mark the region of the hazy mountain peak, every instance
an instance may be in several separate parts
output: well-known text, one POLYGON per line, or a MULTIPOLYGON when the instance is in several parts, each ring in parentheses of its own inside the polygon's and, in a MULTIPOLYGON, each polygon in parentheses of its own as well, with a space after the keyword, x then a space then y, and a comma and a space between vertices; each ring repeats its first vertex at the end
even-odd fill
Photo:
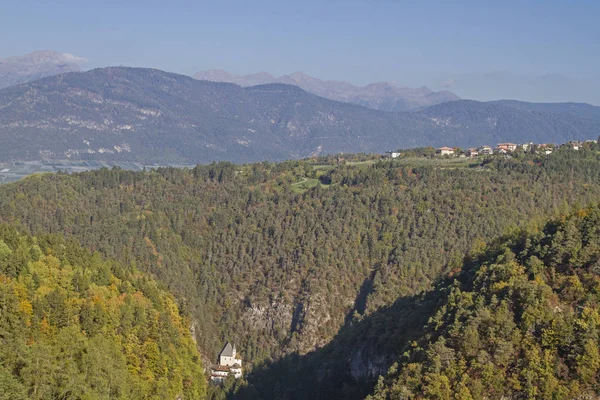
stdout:
POLYGON ((68 53, 62 53, 50 50, 39 50, 24 55, 5 58, 0 60, 0 88, 27 82, 49 76, 76 71, 80 71, 80 65, 86 63, 87 59, 68 53))
POLYGON ((44 63, 48 62, 57 63, 69 63, 78 65, 86 63, 88 61, 86 58, 77 56, 69 53, 63 53, 50 50, 37 50, 22 56, 14 56, 7 59, 8 60, 16 60, 17 62, 34 63, 44 63))
POLYGON ((317 79, 312 77, 300 71, 296 71, 288 75, 289 77, 293 79, 304 80, 312 80, 314 81, 319 79, 317 79))
POLYGON ((193 77, 199 80, 215 81, 224 82, 230 82, 238 78, 238 76, 221 69, 211 69, 199 72, 193 77))
POLYGON ((211 69, 204 71, 200 71, 192 76, 199 80, 204 80, 216 82, 225 82, 234 83, 243 87, 253 86, 258 85, 277 82, 277 79, 272 75, 263 71, 243 76, 233 74, 223 70, 217 69, 211 69))
POLYGON ((268 79, 274 79, 276 78, 272 75, 264 71, 260 71, 261 72, 254 73, 246 76, 253 77, 268 79))
MULTIPOLYGON (((379 81, 381 82, 376 82, 370 83, 363 87, 363 89, 368 90, 386 90, 395 91, 399 89, 405 90, 408 88, 404 88, 394 83, 385 81, 379 81)), ((418 89, 408 89, 411 90, 420 90, 418 89)))
POLYGON ((261 72, 242 76, 236 75, 220 70, 209 70, 199 72, 194 75, 195 79, 235 83, 244 87, 272 83, 281 83, 295 85, 309 92, 328 99, 359 104, 371 108, 386 111, 408 111, 418 109, 448 101, 458 100, 460 98, 449 91, 435 92, 426 87, 412 88, 401 87, 395 83, 385 81, 370 83, 363 87, 356 86, 348 82, 335 80, 322 80, 311 76, 303 72, 299 71, 277 77, 265 72, 261 72))

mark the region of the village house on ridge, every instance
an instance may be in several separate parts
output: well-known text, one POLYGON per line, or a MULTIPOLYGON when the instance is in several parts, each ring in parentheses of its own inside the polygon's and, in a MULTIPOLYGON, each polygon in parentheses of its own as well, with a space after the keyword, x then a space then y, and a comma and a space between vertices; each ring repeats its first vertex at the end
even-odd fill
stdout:
POLYGON ((517 144, 513 143, 498 143, 497 145, 497 149, 500 150, 508 152, 512 152, 516 150, 517 148, 517 144))
POLYGON ((398 158, 400 156, 400 152, 396 150, 389 150, 391 151, 386 151, 386 157, 393 158, 398 158))
POLYGON ((451 155, 455 153, 455 151, 453 148, 447 147, 441 147, 436 150, 436 153, 442 155, 451 155))
POLYGON ((485 145, 481 145, 477 150, 479 155, 489 155, 493 154, 493 149, 491 146, 485 145))
MULTIPOLYGON (((482 145, 476 148, 473 147, 463 150, 457 147, 450 147, 446 146, 435 149, 435 155, 442 156, 450 156, 466 158, 475 158, 479 156, 484 156, 497 154, 509 158, 520 151, 522 152, 535 154, 550 155, 554 150, 562 148, 568 148, 576 151, 588 147, 590 143, 597 144, 600 140, 600 136, 598 140, 590 139, 584 141, 580 140, 572 140, 562 144, 544 143, 536 144, 532 141, 519 144, 509 142, 499 143, 494 147, 487 145, 482 145)), ((384 159, 391 159, 405 156, 404 153, 399 150, 386 151, 381 157, 384 159)), ((433 150, 431 146, 422 149, 426 151, 421 156, 429 156, 429 149, 433 150)))
POLYGON ((479 153, 477 149, 478 148, 469 148, 466 153, 468 157, 476 157, 480 154, 479 153))

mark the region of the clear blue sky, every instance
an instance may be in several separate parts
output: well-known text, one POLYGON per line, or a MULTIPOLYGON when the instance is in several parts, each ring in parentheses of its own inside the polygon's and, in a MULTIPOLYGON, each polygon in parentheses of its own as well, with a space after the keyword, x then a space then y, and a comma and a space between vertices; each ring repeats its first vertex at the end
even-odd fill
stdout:
MULTIPOLYGON (((444 1, 340 0, 271 1, 253 0, 174 1, 136 0, 56 1, 0 0, 0 57, 23 54, 35 50, 50 49, 89 58, 87 68, 110 65, 148 66, 189 75, 201 69, 218 68, 237 73, 247 73, 263 70, 276 74, 284 74, 299 70, 320 78, 347 80, 356 84, 387 80, 410 86, 448 87, 466 97, 485 98, 494 87, 477 94, 478 81, 493 72, 515 80, 530 79, 537 82, 531 90, 541 90, 537 97, 549 97, 551 93, 544 94, 543 81, 547 76, 582 86, 571 97, 600 81, 600 0, 444 1)), ((586 101, 583 92, 580 99, 564 99, 586 101)), ((512 97, 526 97, 527 92, 512 97)))

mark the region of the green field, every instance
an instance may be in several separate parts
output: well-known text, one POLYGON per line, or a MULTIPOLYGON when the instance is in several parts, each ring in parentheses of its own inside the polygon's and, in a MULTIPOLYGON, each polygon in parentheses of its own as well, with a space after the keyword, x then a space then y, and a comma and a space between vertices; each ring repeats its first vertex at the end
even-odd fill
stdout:
POLYGON ((305 178, 302 181, 292 184, 292 190, 296 193, 303 193, 307 190, 312 188, 318 185, 325 187, 324 185, 321 185, 318 179, 310 178, 305 178))
MULTIPOLYGON (((381 161, 401 165, 412 167, 430 167, 442 169, 450 169, 469 168, 481 164, 481 158, 477 159, 471 159, 452 157, 454 158, 447 158, 437 157, 433 158, 419 157, 404 157, 391 160, 389 159, 382 160, 378 159, 373 159, 361 161, 349 161, 342 164, 318 164, 312 166, 313 170, 319 170, 323 171, 337 168, 341 166, 348 166, 358 168, 368 168, 381 161)), ((303 193, 310 189, 319 185, 322 187, 330 186, 322 184, 318 179, 306 177, 299 182, 292 184, 292 188, 295 193, 303 193)))
POLYGON ((408 157, 406 158, 400 158, 392 160, 389 162, 397 163, 401 165, 414 166, 428 166, 442 168, 465 168, 481 164, 481 159, 450 158, 437 157, 435 158, 415 157, 408 157))
POLYGON ((374 160, 358 161, 350 161, 346 163, 346 165, 355 166, 365 166, 374 164, 379 160, 372 159, 374 160))

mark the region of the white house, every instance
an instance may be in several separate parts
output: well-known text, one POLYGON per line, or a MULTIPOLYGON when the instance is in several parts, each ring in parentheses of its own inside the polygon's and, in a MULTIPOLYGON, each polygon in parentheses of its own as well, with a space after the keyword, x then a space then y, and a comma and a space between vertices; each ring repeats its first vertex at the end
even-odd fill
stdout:
POLYGON ((530 151, 533 147, 533 142, 528 142, 530 143, 524 143, 520 145, 525 152, 530 151))
POLYGON ((442 155, 451 155, 455 152, 453 148, 447 147, 443 147, 436 149, 436 153, 442 155))
POLYGON ((386 154, 391 158, 398 158, 400 156, 400 152, 393 150, 389 151, 387 151, 386 154))
POLYGON ((582 146, 581 142, 577 141, 571 141, 567 144, 569 144, 573 150, 579 150, 582 146))
POLYGON ((488 155, 493 154, 493 150, 491 146, 486 145, 482 145, 477 149, 479 154, 486 154, 488 155))
POLYGON ((540 153, 542 153, 548 155, 552 153, 554 148, 554 145, 550 144, 539 144, 537 148, 537 152, 540 153))
POLYGON ((475 148, 469 148, 467 151, 467 155, 470 157, 475 157, 479 155, 479 153, 477 149, 475 148))
POLYGON ((211 370, 211 381, 218 383, 221 383, 229 376, 230 370, 228 367, 216 366, 218 367, 213 367, 211 370))
POLYGON ((513 143, 498 143, 497 145, 497 149, 500 150, 504 150, 508 152, 511 152, 516 150, 517 146, 517 144, 513 143))
POLYGON ((230 373, 237 379, 242 377, 242 367, 238 364, 234 364, 234 365, 230 367, 230 373))

